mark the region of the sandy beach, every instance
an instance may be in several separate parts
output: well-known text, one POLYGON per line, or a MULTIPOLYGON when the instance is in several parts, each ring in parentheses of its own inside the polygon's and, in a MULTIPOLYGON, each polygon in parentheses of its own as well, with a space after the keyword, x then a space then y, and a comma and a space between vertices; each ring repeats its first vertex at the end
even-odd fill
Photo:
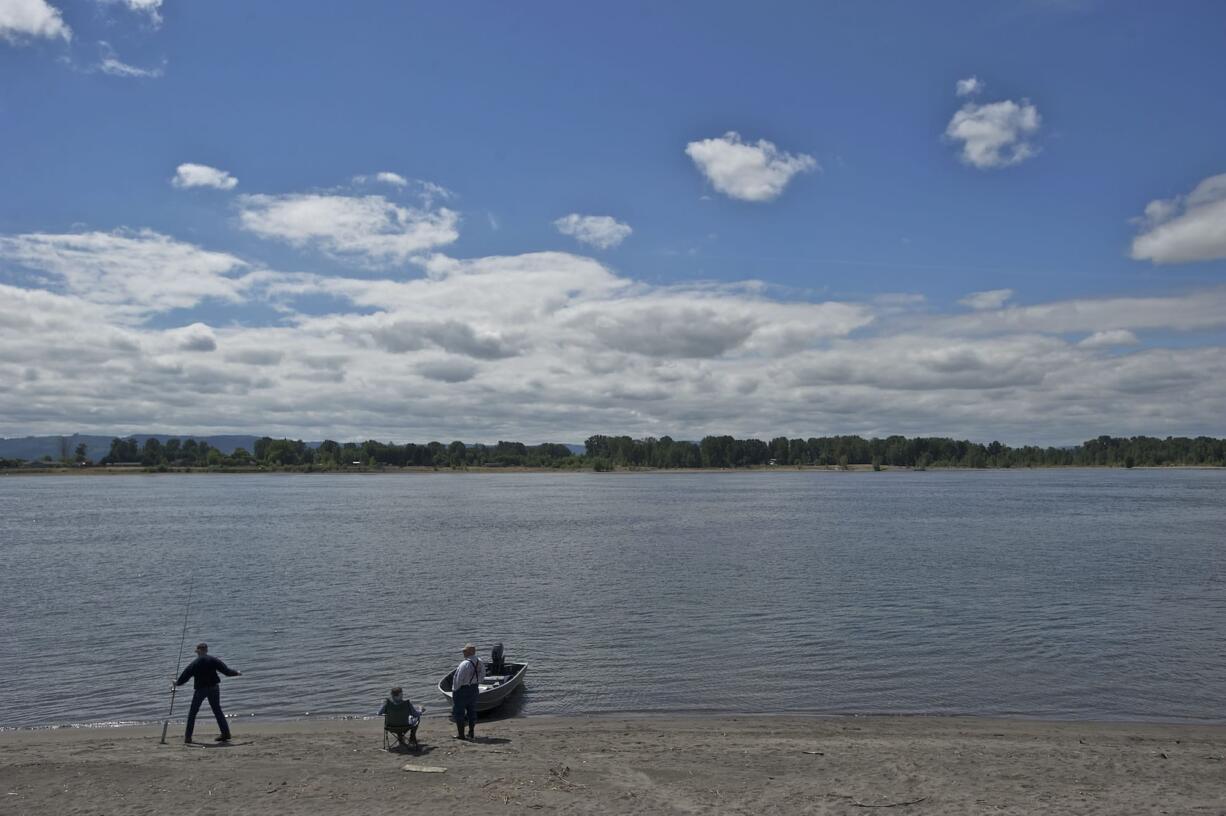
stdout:
MULTIPOLYGON (((180 725, 161 746, 158 728, 25 730, 0 733, 0 811, 7 814, 442 813, 460 809, 571 813, 745 813, 860 814, 878 809, 914 814, 1055 813, 1102 814, 1226 814, 1226 726, 1066 723, 950 718, 826 718, 712 716, 699 718, 521 718, 482 723, 476 743, 455 741, 442 717, 424 722, 420 752, 383 752, 379 721, 234 722, 235 743, 227 747, 182 745, 180 725), (446 769, 431 773, 405 771, 405 767, 446 769)), ((197 737, 210 740, 213 729, 206 724, 197 737)))

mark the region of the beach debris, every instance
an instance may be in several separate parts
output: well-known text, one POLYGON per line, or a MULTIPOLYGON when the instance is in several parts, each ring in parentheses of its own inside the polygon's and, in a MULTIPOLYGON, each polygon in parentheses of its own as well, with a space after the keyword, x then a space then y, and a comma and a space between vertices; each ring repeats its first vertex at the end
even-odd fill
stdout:
POLYGON ((437 766, 414 765, 413 763, 402 765, 402 771, 422 773, 444 773, 447 769, 443 767, 437 766))
POLYGON ((824 752, 812 750, 806 750, 802 753, 810 755, 825 756, 824 752))
POLYGON ((850 803, 855 807, 868 808, 888 808, 912 805, 920 803, 928 799, 927 795, 916 799, 895 802, 883 803, 864 803, 854 800, 850 803))

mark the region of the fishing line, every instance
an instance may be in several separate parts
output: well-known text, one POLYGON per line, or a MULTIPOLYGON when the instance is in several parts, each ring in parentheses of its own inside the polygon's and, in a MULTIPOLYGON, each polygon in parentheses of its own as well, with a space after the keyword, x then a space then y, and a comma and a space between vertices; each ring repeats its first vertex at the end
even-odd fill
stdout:
MULTIPOLYGON (((189 591, 185 607, 180 646, 174 677, 177 683, 180 671, 191 599, 194 582, 194 576, 189 582, 189 591)), ((168 716, 164 721, 161 736, 160 744, 165 744, 169 721, 173 714, 177 685, 172 685, 170 705, 168 716)))

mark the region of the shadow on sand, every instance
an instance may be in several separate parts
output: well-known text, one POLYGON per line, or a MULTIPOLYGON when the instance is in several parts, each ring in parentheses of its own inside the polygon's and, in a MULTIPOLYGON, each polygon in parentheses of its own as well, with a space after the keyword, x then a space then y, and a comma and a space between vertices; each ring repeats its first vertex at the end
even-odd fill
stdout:
POLYGON ((420 743, 418 745, 412 746, 407 745, 403 746, 399 745, 393 745, 385 750, 389 753, 404 756, 425 756, 437 749, 435 746, 430 744, 420 743))

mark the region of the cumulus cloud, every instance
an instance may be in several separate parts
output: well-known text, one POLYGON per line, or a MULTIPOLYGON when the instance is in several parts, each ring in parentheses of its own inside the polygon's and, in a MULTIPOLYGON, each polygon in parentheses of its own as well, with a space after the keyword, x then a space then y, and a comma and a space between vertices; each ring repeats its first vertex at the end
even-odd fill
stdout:
POLYGON ((57 39, 70 40, 72 35, 71 29, 63 20, 59 9, 42 0, 0 0, 0 38, 14 44, 19 44, 34 38, 57 39))
POLYGON ((1149 260, 1155 263, 1176 263, 1226 258, 1226 173, 1203 179, 1190 194, 1151 201, 1146 207, 1143 216, 1135 221, 1142 229, 1132 243, 1131 256, 1137 260, 1149 260))
POLYGON ((289 194, 285 195, 247 195, 240 198, 240 226, 261 237, 281 240, 297 247, 314 247, 333 255, 359 258, 376 265, 403 262, 430 249, 454 242, 458 237, 458 214, 446 208, 422 209, 401 206, 380 195, 352 196, 320 194, 289 194))
POLYGON ((684 150, 716 190, 734 199, 757 202, 772 201, 780 195, 795 175, 820 169, 813 156, 782 152, 771 142, 761 138, 755 143, 746 143, 736 131, 730 131, 721 137, 690 142, 684 150))
POLYGON ((961 97, 975 95, 983 91, 986 83, 974 76, 973 76, 956 81, 956 96, 961 97))
POLYGON ((957 302, 974 310, 998 309, 1013 296, 1014 292, 1010 289, 996 289, 971 293, 957 302))
POLYGON ((182 163, 176 169, 176 174, 171 180, 172 185, 178 188, 207 187, 222 190, 233 190, 237 185, 239 180, 228 172, 210 166, 191 163, 182 163))
POLYGON ((595 216, 572 213, 553 221, 554 226, 560 233, 573 237, 579 242, 603 249, 615 247, 632 234, 633 230, 630 226, 609 216, 595 216))
POLYGON ((408 180, 396 173, 388 171, 383 171, 376 174, 375 180, 382 183, 398 187, 403 187, 408 184, 408 180))
POLYGON ((1020 103, 1009 100, 985 104, 968 103, 956 112, 946 128, 945 136, 949 141, 961 143, 960 158, 964 163, 979 169, 991 169, 1017 164, 1037 154, 1038 150, 1032 140, 1040 128, 1041 118, 1035 105, 1024 99, 1020 103))
POLYGON ((217 349, 216 338, 212 329, 206 324, 198 322, 175 330, 166 331, 164 335, 176 350, 191 352, 211 352, 217 349))

